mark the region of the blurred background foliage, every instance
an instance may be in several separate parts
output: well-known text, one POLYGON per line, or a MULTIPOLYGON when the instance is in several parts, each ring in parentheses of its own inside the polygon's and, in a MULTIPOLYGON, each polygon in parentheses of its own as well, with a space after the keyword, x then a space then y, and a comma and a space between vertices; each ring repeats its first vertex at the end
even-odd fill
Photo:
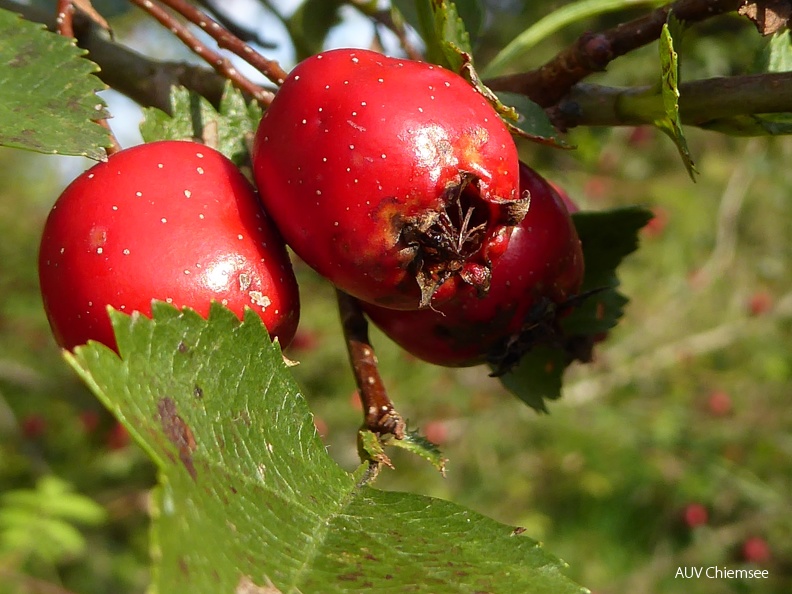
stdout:
MULTIPOLYGON (((632 299, 622 323, 597 348, 594 364, 574 367, 567 373, 564 397, 541 417, 510 395, 481 368, 448 370, 415 361, 375 332, 382 373, 401 412, 442 447, 450 460, 446 479, 416 458, 394 451, 396 470, 383 472, 377 486, 447 498, 509 524, 520 525, 570 564, 569 575, 598 593, 779 593, 792 591, 792 269, 792 141, 788 139, 736 139, 697 130, 686 131, 701 176, 692 184, 671 141, 649 128, 573 129, 568 138, 578 149, 566 152, 522 143, 521 158, 567 190, 584 210, 639 203, 651 207, 657 216, 643 233, 641 249, 623 266, 623 290, 632 299), (767 580, 698 580, 691 584, 674 577, 679 567, 768 568, 767 580)), ((0 149, 0 593, 143 593, 148 579, 146 494, 156 479, 152 465, 65 365, 49 332, 37 287, 36 258, 41 226, 58 193, 88 162, 0 149)), ((331 455, 348 470, 357 466, 355 438, 360 416, 330 286, 297 262, 303 297, 302 327, 288 355, 302 362, 293 370, 306 393, 331 455)), ((683 79, 753 72, 767 43, 748 22, 728 16, 693 29, 680 51, 683 79)), ((564 3, 490 0, 476 56, 482 64, 522 30, 564 3)), ((112 20, 119 40, 159 56, 192 59, 169 37, 125 2, 95 0, 93 5, 112 20)), ((599 30, 641 13, 635 8, 574 24, 546 40, 513 68, 536 67, 585 30, 599 30)), ((660 69, 654 44, 619 60, 595 79, 614 85, 648 84, 660 69)), ((342 35, 333 29, 326 45, 371 45, 372 31, 353 9, 342 9, 342 35)), ((108 96, 121 144, 135 143, 138 117, 128 101, 108 96)), ((294 58, 269 17, 261 34, 279 46, 266 52, 290 67, 294 58)), ((285 9, 285 2, 261 2, 285 9)))

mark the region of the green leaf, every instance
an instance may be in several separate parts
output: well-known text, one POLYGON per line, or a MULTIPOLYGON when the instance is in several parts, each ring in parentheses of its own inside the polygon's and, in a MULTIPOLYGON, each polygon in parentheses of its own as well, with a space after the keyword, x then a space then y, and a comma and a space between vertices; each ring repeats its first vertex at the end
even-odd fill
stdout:
POLYGON ((438 64, 460 74, 466 65, 472 62, 472 52, 470 36, 459 13, 455 2, 448 0, 417 0, 416 9, 419 26, 426 45, 426 53, 428 61, 438 64))
POLYGON ((569 335, 595 335, 606 331, 615 326, 621 316, 627 300, 617 289, 619 282, 616 271, 624 259, 638 248, 639 232, 653 217, 651 211, 642 207, 627 207, 596 212, 577 212, 572 215, 583 248, 585 265, 585 275, 581 293, 596 292, 577 306, 563 322, 564 331, 569 335))
POLYGON ((35 489, 18 489, 3 493, 0 500, 0 551, 30 554, 50 562, 59 562, 81 555, 85 550, 85 539, 78 529, 72 525, 73 522, 97 526, 106 519, 106 512, 102 507, 87 497, 74 492, 70 484, 54 476, 45 476, 38 480, 35 489))
POLYGON ((545 400, 557 400, 561 395, 563 372, 570 363, 568 355, 562 349, 540 346, 533 349, 524 355, 517 367, 500 378, 503 385, 537 412, 548 413, 545 400))
POLYGON ((792 31, 788 30, 783 30, 771 36, 767 46, 764 59, 765 65, 764 71, 769 72, 787 72, 792 71, 792 31))
POLYGON ((242 93, 227 83, 218 112, 204 97, 180 87, 171 91, 171 106, 172 116, 156 108, 146 108, 140 128, 145 143, 160 140, 196 140, 218 150, 239 166, 248 161, 249 154, 248 147, 261 118, 261 110, 255 102, 246 103, 242 93))
POLYGON ((560 148, 570 148, 568 144, 561 138, 558 131, 552 124, 544 109, 523 95, 509 92, 497 92, 496 96, 503 105, 508 106, 516 112, 517 120, 512 120, 508 117, 503 117, 504 121, 513 134, 543 144, 560 148))
POLYGON ((102 523, 106 517, 105 509, 89 498, 74 492, 70 484, 54 476, 45 476, 39 480, 35 489, 23 489, 5 492, 2 496, 2 502, 4 506, 21 508, 27 509, 35 513, 90 525, 96 525, 102 523))
POLYGON ((97 160, 107 158, 103 147, 110 146, 109 132, 95 121, 108 117, 104 102, 95 94, 104 88, 100 80, 92 74, 99 70, 97 66, 83 57, 86 52, 75 45, 74 41, 46 31, 42 25, 32 23, 7 10, 0 9, 0 145, 44 153, 85 156, 97 160))
POLYGON ((430 441, 418 431, 408 431, 402 440, 391 439, 387 445, 392 445, 410 452, 424 459, 434 466, 441 474, 445 475, 447 459, 446 459, 437 445, 430 441))
POLYGON ((562 376, 567 366, 577 359, 586 361, 597 338, 617 324, 628 299, 617 290, 619 284, 617 270, 623 259, 638 248, 638 232, 653 218, 650 211, 640 207, 630 207, 598 212, 577 212, 572 215, 583 249, 585 264, 585 276, 581 290, 582 300, 561 323, 566 344, 557 347, 543 346, 536 347, 523 356, 518 365, 500 378, 505 387, 538 412, 548 412, 544 400, 555 400, 561 396, 562 376))
POLYGON ((331 29, 340 22, 339 9, 345 2, 338 0, 306 0, 297 9, 287 21, 286 25, 295 47, 298 61, 320 52, 323 48, 324 41, 331 29))
POLYGON ((445 501, 412 494, 384 492, 365 485, 361 477, 346 472, 332 461, 316 432, 310 411, 285 365, 279 348, 271 343, 260 319, 250 310, 241 324, 231 312, 215 303, 206 321, 193 312, 154 302, 152 319, 111 312, 121 356, 94 342, 66 357, 91 388, 159 466, 159 484, 154 501, 152 537, 155 562, 153 592, 209 594, 273 587, 284 593, 325 594, 368 591, 459 592, 525 592, 563 594, 585 592, 559 572, 565 565, 510 527, 445 501))
POLYGON ((681 119, 679 112, 678 65, 678 55, 674 48, 675 39, 681 39, 682 25, 670 11, 668 18, 668 23, 664 23, 659 42, 659 47, 662 72, 661 91, 665 116, 655 121, 655 125, 673 140, 692 180, 695 181, 696 168, 692 159, 683 131, 681 119))

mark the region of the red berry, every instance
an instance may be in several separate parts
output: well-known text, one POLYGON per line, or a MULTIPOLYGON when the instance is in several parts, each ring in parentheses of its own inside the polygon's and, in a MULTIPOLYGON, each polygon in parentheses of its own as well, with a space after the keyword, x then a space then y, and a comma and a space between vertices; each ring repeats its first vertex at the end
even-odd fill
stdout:
POLYGON ((442 420, 434 420, 426 424, 423 428, 423 434, 428 440, 437 445, 443 445, 448 441, 449 435, 448 424, 442 420))
POLYGON ((98 412, 94 410, 84 410, 79 413, 79 419, 83 429, 86 434, 93 433, 98 427, 100 420, 100 416, 98 412))
POLYGON ((247 305, 259 314, 270 332, 285 345, 292 339, 298 322, 299 304, 297 285, 283 241, 263 211, 252 186, 230 160, 209 147, 191 142, 163 141, 123 150, 85 172, 67 187, 54 206, 45 225, 39 256, 39 276, 46 311, 58 344, 69 349, 93 339, 115 348, 115 340, 106 310, 108 304, 127 313, 137 311, 150 316, 152 298, 195 309, 200 315, 207 316, 212 299, 224 303, 241 317, 247 305))
MULTIPOLYGON (((363 308, 375 324, 404 349, 423 360, 443 366, 470 366, 489 361, 499 361, 505 354, 503 348, 530 348, 535 341, 548 337, 536 335, 535 331, 552 331, 560 306, 579 291, 583 277, 583 255, 576 231, 562 199, 542 177, 526 165, 520 164, 521 191, 530 193, 531 205, 524 219, 514 231, 505 253, 494 263, 489 293, 481 299, 473 288, 468 288, 434 310, 397 311, 366 304, 363 308)), ((517 352, 508 355, 518 357, 523 353, 517 352)))
POLYGON ((119 450, 125 448, 130 442, 130 436, 127 429, 119 422, 115 422, 112 426, 107 434, 105 442, 108 449, 113 450, 119 450))
POLYGON ((661 236, 667 226, 669 219, 669 214, 667 210, 657 206, 652 208, 653 217, 642 230, 645 235, 652 238, 661 236))
POLYGON ((685 522, 688 527, 693 528, 707 524, 709 519, 709 514, 707 508, 703 505, 699 503, 691 503, 686 506, 683 513, 685 522))
POLYGON ((750 315, 755 316, 763 315, 771 310, 774 305, 774 301, 773 297, 769 292, 760 290, 752 295, 748 303, 748 311, 750 315))
POLYGON ((30 414, 22 419, 21 425, 21 429, 24 436, 29 439, 37 439, 43 436, 47 429, 47 422, 45 418, 38 414, 30 414))
POLYGON ((707 405, 709 411, 713 416, 720 417, 729 415, 732 411, 733 407, 732 401, 730 395, 724 391, 720 390, 714 390, 709 395, 707 405))
POLYGON ((290 246, 308 264, 341 289, 365 301, 397 309, 414 309, 445 300, 466 283, 486 291, 491 266, 505 246, 512 225, 520 221, 528 205, 518 192, 518 160, 515 144, 497 113, 469 83, 450 71, 426 63, 391 58, 366 50, 339 49, 322 53, 303 61, 291 72, 263 117, 255 139, 253 154, 254 175, 265 205, 290 246))
POLYGON ((745 540, 742 547, 742 556, 745 561, 753 563, 765 563, 769 561, 771 557, 771 550, 766 540, 761 537, 755 536, 745 540))

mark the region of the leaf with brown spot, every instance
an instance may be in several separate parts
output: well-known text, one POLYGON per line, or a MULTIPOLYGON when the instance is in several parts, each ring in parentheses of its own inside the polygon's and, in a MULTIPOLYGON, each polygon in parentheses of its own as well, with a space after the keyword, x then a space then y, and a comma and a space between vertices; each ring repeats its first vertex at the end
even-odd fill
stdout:
POLYGON ((435 594, 470 591, 455 575, 482 591, 581 594, 585 591, 561 573, 565 565, 528 537, 512 538, 513 528, 446 501, 409 493, 388 492, 372 488, 373 473, 366 474, 366 466, 351 474, 332 461, 317 433, 310 410, 260 319, 250 310, 242 324, 231 311, 215 303, 206 321, 194 312, 154 302, 152 318, 111 312, 120 355, 94 342, 65 357, 158 466, 159 485, 152 498, 153 592, 198 594, 355 593, 363 591, 411 591, 435 594), (179 342, 190 345, 190 357, 178 355, 179 342), (203 398, 195 397, 195 386, 203 388, 203 398))
POLYGON ((160 399, 157 408, 162 429, 169 441, 177 448, 180 460, 187 470, 191 477, 195 480, 197 475, 192 459, 192 454, 196 448, 196 443, 192 431, 177 412, 175 402, 170 398, 167 397, 160 399))

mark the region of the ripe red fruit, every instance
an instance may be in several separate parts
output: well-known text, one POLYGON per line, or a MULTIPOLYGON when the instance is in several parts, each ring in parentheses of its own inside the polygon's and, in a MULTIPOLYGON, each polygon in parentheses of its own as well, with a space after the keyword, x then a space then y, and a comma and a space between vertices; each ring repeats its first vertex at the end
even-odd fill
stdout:
POLYGON ((290 74, 266 112, 257 131, 253 151, 254 176, 267 209, 290 246, 308 264, 340 288, 362 300, 397 309, 414 309, 447 299, 461 286, 471 285, 485 292, 488 287, 491 266, 506 245, 511 226, 520 221, 528 205, 518 192, 518 158, 513 139, 493 108, 468 82, 452 72, 430 64, 386 57, 367 50, 340 49, 319 54, 300 63, 290 74))
POLYGON ((29 439, 37 439, 43 436, 47 429, 48 424, 45 418, 38 414, 30 414, 22 419, 20 427, 21 425, 22 434, 29 439))
POLYGON ((693 528, 707 524, 709 520, 709 513, 706 507, 699 503, 689 503, 684 509, 683 515, 685 523, 688 527, 693 528))
POLYGON ((760 290, 754 293, 750 298, 748 304, 748 311, 750 315, 757 316, 765 314, 773 308, 774 304, 773 296, 767 291, 760 290))
POLYGON ((770 560, 772 555, 770 547, 765 539, 756 535, 745 540, 742 546, 741 552, 744 560, 751 563, 766 563, 770 560))
POLYGON ((122 449, 128 446, 131 440, 129 433, 123 424, 116 421, 111 427, 106 436, 105 440, 105 444, 107 448, 114 451, 122 449))
POLYGON ((733 409, 733 405, 731 397, 727 392, 720 390, 714 390, 708 395, 707 406, 709 411, 713 416, 720 417, 729 415, 733 409))
POLYGON ((286 346, 295 333, 299 314, 298 289, 283 241, 262 209, 252 186, 230 160, 209 147, 190 142, 162 141, 123 150, 79 176, 59 197, 45 225, 39 256, 39 275, 45 310, 58 343, 69 350, 92 339, 117 348, 106 308, 108 304, 127 313, 137 311, 150 316, 152 298, 195 309, 200 315, 207 316, 211 300, 221 301, 241 317, 247 305, 259 314, 271 334, 286 346))
POLYGON ((364 310, 374 323, 403 348, 420 359, 443 366, 469 366, 487 362, 513 364, 523 353, 537 342, 555 337, 557 317, 563 314, 563 305, 579 291, 582 282, 584 269, 582 249, 574 226, 561 197, 541 176, 526 165, 520 164, 520 190, 530 192, 531 206, 524 219, 513 233, 506 252, 493 265, 491 286, 488 294, 480 299, 473 288, 468 288, 434 310, 400 311, 364 304, 364 310))

